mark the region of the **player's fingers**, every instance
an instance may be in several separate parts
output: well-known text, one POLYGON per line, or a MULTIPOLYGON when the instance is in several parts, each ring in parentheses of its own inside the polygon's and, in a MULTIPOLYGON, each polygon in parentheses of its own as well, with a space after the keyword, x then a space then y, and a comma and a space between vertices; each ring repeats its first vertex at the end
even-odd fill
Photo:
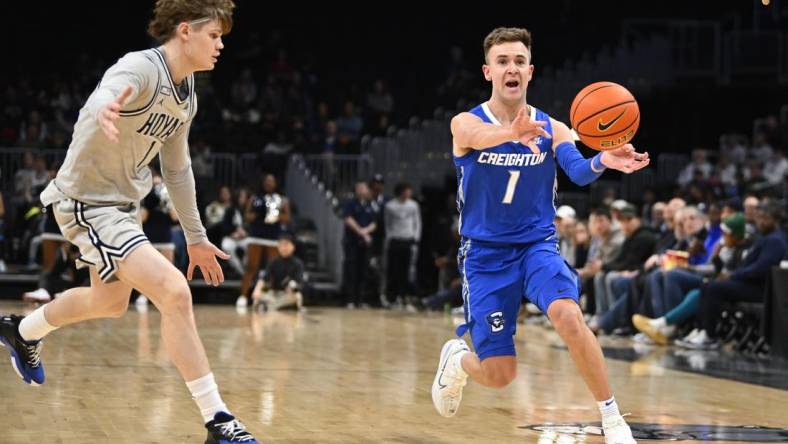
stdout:
POLYGON ((117 96, 115 100, 115 104, 120 105, 122 105, 125 101, 131 94, 133 90, 131 86, 127 86, 125 90, 118 96, 117 96))
POLYGON ((206 266, 200 265, 200 270, 203 275, 203 278, 206 284, 211 285, 212 285, 211 279, 209 271, 206 266))
POLYGON ((214 249, 214 254, 220 258, 224 260, 225 260, 229 259, 230 255, 225 252, 214 245, 213 247, 214 249))
POLYGON ((191 261, 190 261, 188 266, 187 275, 187 280, 192 280, 193 276, 193 271, 195 267, 195 264, 191 261))
POLYGON ((217 285, 224 282, 224 278, 223 271, 221 267, 217 262, 216 267, 217 285))
POLYGON ((532 140, 528 142, 527 145, 529 147, 533 154, 539 154, 540 152, 539 148, 538 147, 535 142, 535 141, 532 140))
POLYGON ((547 139, 551 139, 553 137, 543 128, 539 128, 538 131, 540 136, 547 138, 547 139))
POLYGON ((640 162, 635 166, 635 170, 639 170, 644 168, 649 165, 650 162, 647 158, 647 160, 640 162))
POLYGON ((208 268, 207 266, 210 282, 212 286, 218 286, 219 282, 218 277, 216 270, 213 266, 209 266, 208 268))

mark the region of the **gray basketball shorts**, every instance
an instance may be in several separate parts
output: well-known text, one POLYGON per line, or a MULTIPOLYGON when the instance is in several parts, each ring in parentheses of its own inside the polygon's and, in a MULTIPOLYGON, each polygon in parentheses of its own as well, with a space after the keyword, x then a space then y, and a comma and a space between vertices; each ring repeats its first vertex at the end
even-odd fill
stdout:
POLYGON ((102 281, 111 282, 117 279, 114 275, 118 268, 118 263, 124 259, 137 247, 149 241, 143 232, 140 220, 138 204, 127 204, 100 206, 87 204, 68 198, 53 203, 54 216, 66 240, 77 246, 82 256, 77 261, 77 268, 88 266, 94 267, 102 281))

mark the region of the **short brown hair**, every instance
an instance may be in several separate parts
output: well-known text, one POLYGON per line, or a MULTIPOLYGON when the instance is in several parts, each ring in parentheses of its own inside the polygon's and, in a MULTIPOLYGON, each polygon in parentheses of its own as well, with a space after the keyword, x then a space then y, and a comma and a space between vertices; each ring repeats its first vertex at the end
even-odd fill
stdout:
POLYGON ((515 28, 499 27, 490 32, 486 37, 483 44, 485 61, 491 47, 502 43, 513 42, 522 42, 529 51, 529 59, 530 57, 532 38, 530 32, 524 28, 515 28))
POLYGON ((154 15, 148 26, 148 34, 160 43, 164 43, 170 39, 179 23, 203 19, 218 20, 224 34, 229 33, 232 27, 232 12, 235 6, 233 0, 157 0, 154 10, 154 15))

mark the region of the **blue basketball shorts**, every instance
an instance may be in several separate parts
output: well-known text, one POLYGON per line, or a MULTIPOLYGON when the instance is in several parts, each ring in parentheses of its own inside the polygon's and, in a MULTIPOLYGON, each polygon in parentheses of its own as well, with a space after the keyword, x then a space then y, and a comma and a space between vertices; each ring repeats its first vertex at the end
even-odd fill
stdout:
POLYGON ((464 302, 465 324, 457 328, 457 335, 461 336, 469 330, 476 352, 481 360, 493 356, 515 356, 514 336, 521 302, 524 298, 536 305, 545 315, 552 301, 560 299, 570 299, 578 302, 580 291, 580 281, 576 272, 560 255, 555 240, 515 245, 484 242, 463 238, 458 254, 458 264, 462 279, 462 293, 464 302))

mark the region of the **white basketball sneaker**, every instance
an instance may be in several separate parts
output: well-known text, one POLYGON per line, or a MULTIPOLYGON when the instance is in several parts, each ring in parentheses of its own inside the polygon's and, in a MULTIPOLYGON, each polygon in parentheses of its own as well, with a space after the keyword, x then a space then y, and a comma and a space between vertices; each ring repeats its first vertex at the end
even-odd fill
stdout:
POLYGON ((630 428, 622 416, 618 416, 617 418, 607 420, 602 423, 605 439, 605 444, 636 444, 630 428))
POLYGON ((456 355, 465 353, 470 351, 466 342, 461 339, 453 339, 446 342, 442 349, 438 367, 432 388, 432 399, 435 407, 439 414, 445 417, 451 417, 457 412, 462 396, 462 391, 467 382, 468 375, 462 368, 456 355))

